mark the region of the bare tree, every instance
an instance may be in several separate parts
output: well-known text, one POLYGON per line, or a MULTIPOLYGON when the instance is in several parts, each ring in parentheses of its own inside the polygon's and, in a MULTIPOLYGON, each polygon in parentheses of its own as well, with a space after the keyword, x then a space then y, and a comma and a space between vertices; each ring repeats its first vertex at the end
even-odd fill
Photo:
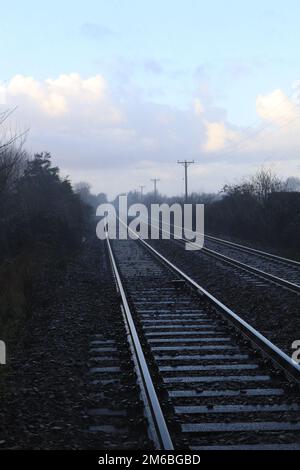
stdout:
POLYGON ((6 191, 11 189, 15 182, 21 175, 24 167, 24 162, 26 159, 26 153, 20 145, 18 148, 11 146, 1 153, 0 154, 0 194, 6 191))
POLYGON ((27 156, 23 148, 23 147, 28 130, 20 134, 11 132, 11 130, 8 138, 4 129, 4 124, 10 115, 14 112, 16 108, 13 109, 0 113, 0 128, 1 132, 0 141, 0 194, 3 194, 4 192, 12 187, 17 178, 19 178, 24 168, 24 162, 27 156))
POLYGON ((225 185, 221 191, 229 195, 246 195, 254 197, 261 202, 265 202, 270 194, 274 192, 282 191, 286 188, 284 184, 277 175, 273 173, 272 169, 261 168, 256 174, 238 184, 232 185, 225 185))
POLYGON ((250 180, 251 185, 253 186, 254 194, 258 199, 262 202, 266 201, 268 195, 274 192, 282 191, 284 188, 284 184, 275 173, 273 173, 272 169, 261 168, 250 180))

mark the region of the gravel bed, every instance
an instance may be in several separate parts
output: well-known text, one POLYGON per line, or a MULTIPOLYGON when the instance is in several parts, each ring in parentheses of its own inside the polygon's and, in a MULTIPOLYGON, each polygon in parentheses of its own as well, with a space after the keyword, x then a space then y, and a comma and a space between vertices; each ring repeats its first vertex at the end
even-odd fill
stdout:
POLYGON ((221 254, 229 257, 265 272, 284 279, 295 284, 300 285, 300 267, 287 264, 280 261, 262 257, 258 254, 244 252, 235 247, 227 246, 208 239, 205 242, 205 247, 215 251, 221 254))
POLYGON ((244 319, 275 344, 281 348, 290 356, 294 353, 291 347, 293 341, 300 339, 300 333, 299 296, 284 289, 261 280, 247 273, 243 273, 238 269, 213 258, 200 251, 186 251, 184 245, 177 242, 166 240, 150 240, 149 243, 163 254, 171 261, 194 279, 201 285, 244 319))
POLYGON ((90 235, 81 251, 65 269, 54 269, 45 274, 33 292, 30 317, 23 326, 18 338, 7 340, 8 364, 0 369, 0 449, 100 449, 151 448, 147 435, 147 430, 135 377, 126 339, 126 334, 104 243, 90 235), (90 345, 97 332, 106 341, 114 341, 118 347, 113 360, 117 360, 121 370, 116 381, 113 375, 108 372, 95 383, 91 376, 91 360, 90 345), (101 431, 91 433, 92 425, 107 426, 101 431))

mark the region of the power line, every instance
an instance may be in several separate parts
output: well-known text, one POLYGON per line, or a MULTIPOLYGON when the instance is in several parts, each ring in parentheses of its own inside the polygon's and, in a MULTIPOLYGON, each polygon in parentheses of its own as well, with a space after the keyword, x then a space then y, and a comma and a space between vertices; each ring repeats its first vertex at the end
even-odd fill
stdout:
POLYGON ((185 201, 187 204, 188 196, 188 178, 187 169, 190 165, 195 163, 193 159, 193 161, 186 161, 188 160, 180 161, 178 159, 177 163, 183 165, 185 169, 185 201))
POLYGON ((140 190, 141 200, 143 199, 143 190, 145 187, 145 185, 139 185, 140 190))
POLYGON ((154 198, 156 202, 157 199, 157 182, 158 182, 161 180, 157 178, 154 178, 150 180, 154 183, 154 198))

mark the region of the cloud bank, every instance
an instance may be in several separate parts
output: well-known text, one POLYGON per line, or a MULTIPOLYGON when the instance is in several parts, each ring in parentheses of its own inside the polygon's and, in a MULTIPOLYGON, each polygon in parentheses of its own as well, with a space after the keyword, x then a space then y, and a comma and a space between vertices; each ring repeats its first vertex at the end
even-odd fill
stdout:
MULTIPOLYGON (((287 96, 279 89, 256 97, 256 109, 260 122, 256 126, 243 129, 228 122, 225 110, 214 105, 211 100, 194 96, 190 105, 183 109, 155 103, 148 100, 136 89, 128 95, 114 90, 102 75, 83 77, 77 72, 43 80, 18 74, 5 83, 0 83, 0 110, 18 106, 16 114, 18 122, 30 129, 27 145, 31 151, 49 150, 65 174, 69 174, 74 181, 85 179, 91 181, 95 191, 107 191, 112 197, 116 192, 130 190, 139 184, 148 183, 152 176, 161 177, 164 192, 181 192, 182 176, 176 165, 176 159, 192 158, 200 163, 193 168, 190 180, 192 190, 215 190, 232 177, 248 173, 254 167, 266 162, 277 162, 277 168, 286 172, 300 173, 297 161, 300 141, 300 131, 299 107, 295 99, 287 96)), ((151 72, 162 73, 156 63, 148 63, 151 72)), ((294 91, 299 94, 299 82, 294 91)), ((147 189, 151 189, 150 182, 147 189)))

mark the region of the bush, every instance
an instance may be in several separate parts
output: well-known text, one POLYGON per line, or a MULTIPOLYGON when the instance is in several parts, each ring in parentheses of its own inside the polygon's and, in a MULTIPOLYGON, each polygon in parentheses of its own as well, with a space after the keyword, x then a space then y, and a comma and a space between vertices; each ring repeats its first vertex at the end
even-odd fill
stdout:
POLYGON ((24 152, 9 146, 2 152, 0 160, 0 192, 1 196, 0 209, 0 324, 1 332, 11 330, 26 315, 26 301, 28 290, 38 277, 46 264, 60 262, 80 246, 89 212, 87 206, 73 190, 68 179, 60 177, 58 168, 51 165, 51 156, 47 153, 36 154, 31 160, 24 152))

